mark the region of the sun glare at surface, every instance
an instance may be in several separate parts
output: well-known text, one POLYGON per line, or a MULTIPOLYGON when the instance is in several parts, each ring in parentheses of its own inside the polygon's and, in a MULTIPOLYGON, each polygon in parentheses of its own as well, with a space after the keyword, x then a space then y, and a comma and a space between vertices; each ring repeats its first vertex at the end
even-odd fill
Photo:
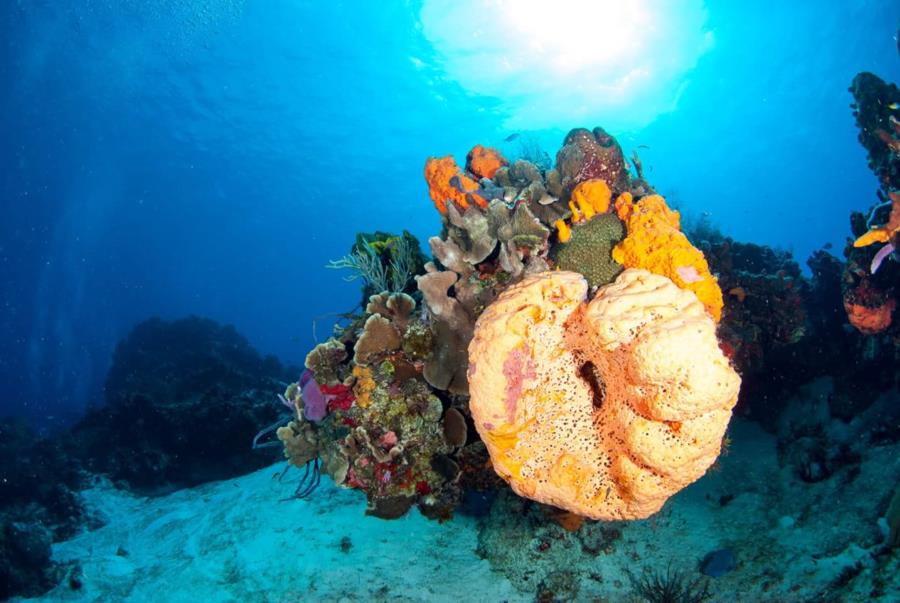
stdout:
POLYGON ((454 80, 471 93, 499 99, 509 127, 556 127, 572 123, 573 118, 607 124, 620 129, 644 126, 659 114, 673 109, 686 76, 702 54, 712 46, 712 33, 703 29, 707 14, 701 0, 674 3, 663 0, 640 0, 626 3, 609 0, 505 1, 471 1, 425 0, 420 14, 423 31, 447 77, 454 80))

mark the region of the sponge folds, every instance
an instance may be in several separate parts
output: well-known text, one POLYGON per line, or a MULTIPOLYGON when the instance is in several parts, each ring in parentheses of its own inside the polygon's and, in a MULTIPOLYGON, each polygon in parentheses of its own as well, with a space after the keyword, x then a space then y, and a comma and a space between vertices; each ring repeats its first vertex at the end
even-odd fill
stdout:
POLYGON ((595 519, 639 519, 655 514, 669 497, 703 475, 717 457, 741 381, 717 345, 714 322, 694 293, 679 288, 668 278, 640 269, 628 269, 587 303, 588 284, 579 273, 560 271, 535 274, 506 290, 479 317, 469 349, 470 408, 478 430, 486 444, 496 471, 518 494, 595 519))

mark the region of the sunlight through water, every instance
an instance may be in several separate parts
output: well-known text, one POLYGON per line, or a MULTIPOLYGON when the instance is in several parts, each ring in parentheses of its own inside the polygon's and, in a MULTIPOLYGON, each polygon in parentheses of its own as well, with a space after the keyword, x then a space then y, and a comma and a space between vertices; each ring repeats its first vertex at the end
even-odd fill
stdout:
POLYGON ((644 126, 660 114, 673 110, 698 59, 713 46, 713 33, 705 28, 706 12, 703 1, 638 0, 626 3, 613 0, 504 1, 478 1, 425 0, 420 14, 423 31, 448 79, 455 80, 470 93, 500 100, 507 128, 563 127, 576 121, 603 124, 619 131, 644 126))

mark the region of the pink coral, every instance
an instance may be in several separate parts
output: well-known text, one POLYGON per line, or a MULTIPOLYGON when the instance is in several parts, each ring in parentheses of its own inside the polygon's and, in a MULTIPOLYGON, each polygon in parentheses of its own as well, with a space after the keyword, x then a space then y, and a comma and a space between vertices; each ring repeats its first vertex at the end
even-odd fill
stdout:
POLYGON ((327 415, 327 400, 320 387, 314 378, 311 370, 306 369, 301 376, 299 383, 300 383, 303 403, 303 412, 305 420, 317 422, 322 420, 327 415))
POLYGON ((520 348, 516 348, 510 351, 503 364, 503 374, 506 379, 506 402, 507 414, 509 421, 514 421, 517 401, 522 393, 523 384, 525 380, 534 378, 534 368, 527 344, 520 348))

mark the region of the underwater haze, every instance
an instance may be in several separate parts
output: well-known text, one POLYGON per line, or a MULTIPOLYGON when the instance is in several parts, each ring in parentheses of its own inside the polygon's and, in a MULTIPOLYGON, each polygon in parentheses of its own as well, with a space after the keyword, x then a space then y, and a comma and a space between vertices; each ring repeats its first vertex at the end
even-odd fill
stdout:
MULTIPOLYGON (((430 33, 435 26, 422 20, 450 3, 175 1, 54 3, 18 0, 3 5, 1 129, 6 166, 2 179, 2 315, 0 333, 4 410, 45 425, 73 417, 99 397, 113 345, 141 317, 198 314, 234 324, 262 351, 299 363, 313 343, 313 321, 318 317, 318 338, 329 331, 329 313, 351 311, 358 289, 322 267, 346 253, 356 231, 408 229, 423 242, 440 224, 428 205, 421 165, 428 155, 464 154, 473 141, 498 144, 514 132, 528 132, 524 115, 541 114, 545 106, 539 93, 529 94, 527 80, 544 74, 523 72, 507 98, 500 85, 470 90, 446 68, 468 39, 498 36, 506 24, 479 18, 478 2, 471 5, 473 25, 458 28, 459 47, 440 45, 451 33, 430 33)), ((590 71, 554 78, 554 95, 533 130, 550 153, 571 127, 602 125, 629 149, 636 148, 657 187, 689 217, 705 214, 731 237, 791 249, 800 260, 825 243, 844 244, 849 209, 860 207, 876 188, 855 135, 847 86, 861 69, 896 77, 896 6, 888 2, 692 3, 694 31, 665 31, 666 46, 638 48, 640 65, 658 69, 669 89, 643 88, 619 105, 573 93, 593 80, 590 71), (671 51, 688 55, 685 66, 666 63, 671 51), (674 82, 667 70, 680 69, 674 82)), ((509 48, 485 48, 484 61, 468 65, 483 82, 496 75, 509 48)), ((581 52, 603 55, 607 29, 600 14, 583 35, 581 52)), ((663 29, 679 19, 679 3, 647 3, 663 29)), ((578 22, 577 2, 566 18, 578 22)))
POLYGON ((383 0, 6 0, 0 3, 0 589, 0 599, 90 601, 647 601, 651 603, 900 601, 900 101, 900 4, 895 0, 383 0))

